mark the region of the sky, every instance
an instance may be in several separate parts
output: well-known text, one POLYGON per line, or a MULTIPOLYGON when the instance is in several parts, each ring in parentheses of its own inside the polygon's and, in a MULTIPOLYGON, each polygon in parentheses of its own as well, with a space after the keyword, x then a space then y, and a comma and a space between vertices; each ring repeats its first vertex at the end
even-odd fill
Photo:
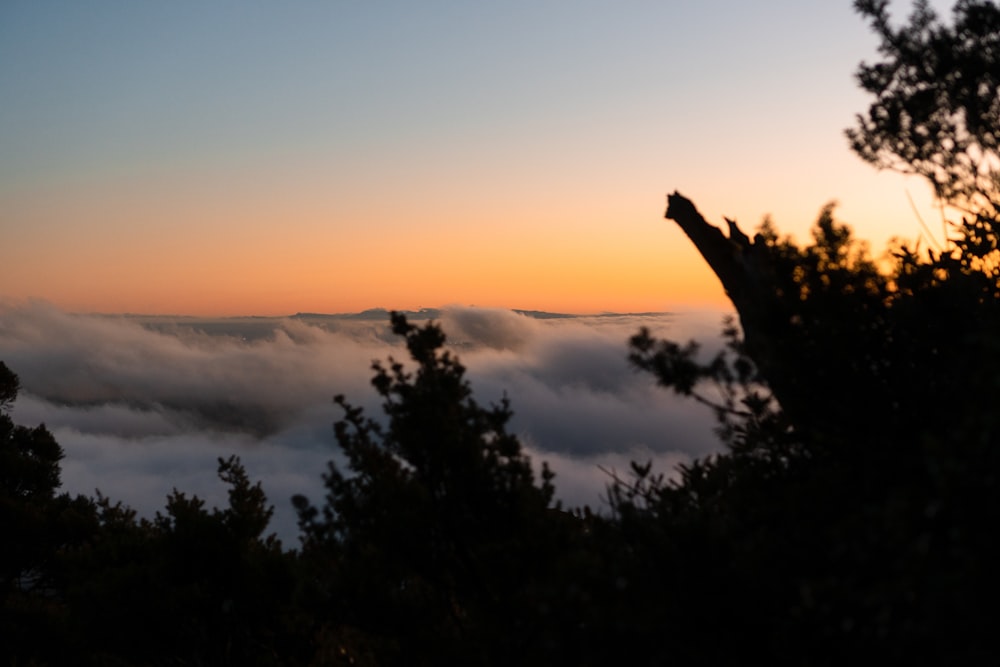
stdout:
POLYGON ((66 312, 173 314, 216 316, 351 312, 373 307, 410 309, 455 304, 579 313, 658 311, 726 305, 724 293, 690 244, 663 215, 665 193, 681 191, 713 222, 727 215, 751 229, 770 213, 780 229, 803 239, 823 204, 838 200, 838 216, 879 249, 891 235, 915 239, 936 214, 923 183, 875 171, 850 153, 843 132, 868 105, 852 78, 859 61, 875 57, 876 40, 846 0, 740 0, 421 2, 333 0, 280 3, 258 1, 170 2, 7 0, 0 5, 0 297, 14 312, 36 299, 66 312))

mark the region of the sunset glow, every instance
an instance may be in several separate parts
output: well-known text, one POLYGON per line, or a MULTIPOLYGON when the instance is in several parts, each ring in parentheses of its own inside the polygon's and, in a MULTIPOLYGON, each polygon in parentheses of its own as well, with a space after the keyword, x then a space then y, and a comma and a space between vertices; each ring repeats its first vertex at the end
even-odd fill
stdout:
POLYGON ((721 0, 702 3, 633 3, 624 8, 587 2, 568 11, 554 4, 523 3, 474 10, 445 3, 395 4, 392 11, 339 2, 279 7, 263 3, 105 7, 104 13, 66 2, 20 3, 0 8, 0 211, 0 299, 40 299, 73 311, 264 315, 458 304, 574 312, 652 311, 725 302, 723 291, 682 234, 663 218, 663 195, 676 189, 693 199, 711 221, 734 216, 749 230, 770 212, 781 230, 803 238, 823 203, 837 198, 839 215, 879 249, 891 235, 915 238, 921 233, 909 197, 924 217, 936 216, 923 184, 873 170, 850 154, 842 132, 866 103, 851 80, 858 61, 871 56, 874 40, 846 2, 775 2, 753 7, 721 0))

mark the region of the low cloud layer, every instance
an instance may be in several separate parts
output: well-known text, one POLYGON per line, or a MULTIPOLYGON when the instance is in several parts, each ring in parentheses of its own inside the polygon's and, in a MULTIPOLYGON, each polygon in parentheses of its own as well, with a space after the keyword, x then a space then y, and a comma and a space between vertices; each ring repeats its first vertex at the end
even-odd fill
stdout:
MULTIPOLYGON (((19 424, 46 423, 67 452, 62 471, 65 490, 91 494, 95 488, 148 514, 162 508, 165 495, 173 488, 200 495, 210 503, 224 503, 225 490, 215 477, 216 457, 238 454, 277 507, 274 527, 285 540, 296 535, 288 497, 303 492, 317 500, 322 496, 321 474, 337 453, 330 425, 341 416, 330 398, 339 393, 377 417, 380 402, 370 385, 372 360, 389 357, 409 361, 399 341, 390 334, 386 318, 357 319, 328 317, 200 319, 119 317, 70 314, 43 303, 0 305, 0 358, 21 377, 22 392, 12 415, 19 424)), ((633 371, 626 362, 627 339, 642 326, 677 340, 717 341, 722 313, 539 318, 504 310, 449 308, 437 313, 453 350, 464 364, 477 399, 486 405, 508 395, 515 413, 513 428, 523 439, 536 463, 546 460, 555 471, 558 495, 568 504, 598 506, 608 477, 601 469, 626 470, 630 460, 654 460, 658 470, 671 471, 678 463, 718 450, 711 413, 698 404, 675 397, 656 387, 651 376, 633 371)))

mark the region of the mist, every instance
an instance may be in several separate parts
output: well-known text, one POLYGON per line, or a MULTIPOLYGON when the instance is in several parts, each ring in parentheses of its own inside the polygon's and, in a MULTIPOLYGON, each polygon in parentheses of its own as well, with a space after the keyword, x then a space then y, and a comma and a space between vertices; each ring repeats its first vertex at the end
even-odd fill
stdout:
MULTIPOLYGON (((322 476, 329 460, 339 461, 331 424, 341 416, 331 397, 339 393, 374 417, 381 418, 380 401, 370 384, 372 360, 410 361, 382 311, 353 316, 304 315, 282 318, 202 318, 89 315, 68 313, 42 301, 0 305, 0 357, 21 379, 22 390, 11 415, 18 424, 46 424, 66 451, 62 469, 63 491, 92 495, 96 490, 149 516, 162 509, 167 494, 174 488, 203 497, 209 506, 225 504, 226 489, 215 475, 217 458, 238 454, 252 479, 260 480, 276 512, 271 528, 290 546, 296 546, 297 528, 289 497, 302 492, 317 502, 323 497, 322 476)), ((678 464, 720 450, 711 412, 697 403, 677 397, 656 386, 652 376, 632 370, 626 360, 628 338, 644 325, 660 336, 703 341, 707 355, 718 344, 722 311, 649 314, 556 317, 494 309, 450 307, 411 315, 411 319, 435 318, 446 332, 449 346, 465 366, 476 399, 485 405, 509 397, 514 414, 511 430, 519 435, 537 467, 545 460, 556 473, 557 496, 567 505, 600 508, 609 470, 626 471, 631 461, 653 461, 655 470, 670 474, 678 464)))

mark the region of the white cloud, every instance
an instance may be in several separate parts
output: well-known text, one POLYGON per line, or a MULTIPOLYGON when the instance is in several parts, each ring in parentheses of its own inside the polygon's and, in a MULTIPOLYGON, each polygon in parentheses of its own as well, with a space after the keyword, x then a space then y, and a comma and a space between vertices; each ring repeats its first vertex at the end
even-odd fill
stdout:
MULTIPOLYGON (((330 399, 340 392, 378 418, 380 402, 370 385, 371 361, 392 355, 400 361, 409 361, 385 321, 315 318, 231 320, 146 319, 70 314, 40 302, 0 306, 0 358, 20 376, 23 392, 13 411, 17 423, 47 423, 67 452, 62 471, 66 490, 91 494, 95 488, 148 514, 160 508, 172 487, 204 497, 209 504, 224 503, 225 489, 215 478, 216 458, 237 453, 255 479, 261 479, 276 510, 275 527, 286 541, 296 533, 288 497, 302 491, 318 502, 322 496, 321 475, 336 449, 330 425, 341 415, 330 399)), ((654 460, 656 469, 669 473, 677 463, 718 450, 711 414, 701 406, 675 397, 656 387, 651 376, 631 370, 626 361, 628 339, 642 325, 682 341, 693 337, 717 346, 722 313, 537 319, 505 310, 448 308, 440 319, 451 346, 466 368, 477 399, 486 405, 508 395, 514 411, 513 430, 522 436, 536 464, 545 459, 556 472, 556 491, 569 504, 598 506, 608 477, 599 467, 627 470, 629 460, 654 460)))

